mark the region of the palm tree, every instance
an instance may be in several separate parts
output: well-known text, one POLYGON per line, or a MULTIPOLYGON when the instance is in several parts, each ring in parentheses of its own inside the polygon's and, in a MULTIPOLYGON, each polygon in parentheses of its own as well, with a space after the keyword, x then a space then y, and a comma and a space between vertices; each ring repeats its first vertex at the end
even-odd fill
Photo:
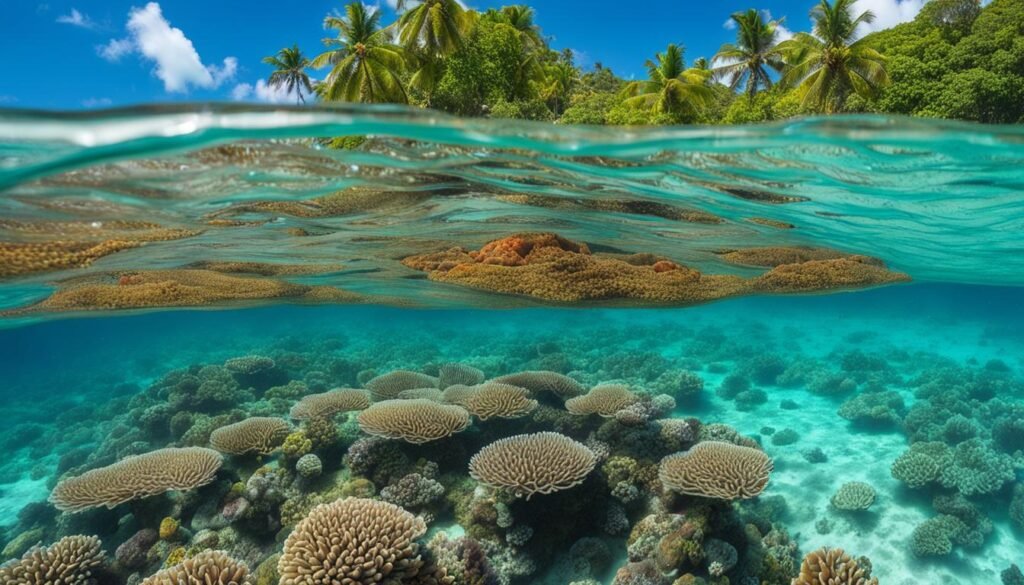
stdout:
POLYGON ((305 101, 303 90, 308 94, 313 92, 311 81, 305 69, 310 66, 310 62, 295 44, 291 47, 282 48, 275 56, 266 57, 261 61, 276 68, 269 77, 269 85, 274 88, 284 87, 288 94, 295 93, 297 97, 297 104, 305 101))
POLYGON ((397 23, 399 31, 399 42, 408 49, 422 52, 431 57, 441 57, 449 55, 462 45, 463 39, 468 33, 475 19, 475 13, 466 9, 456 0, 424 0, 405 11, 408 0, 397 0, 397 10, 403 11, 397 23))
POLYGON ((675 114, 695 114, 708 105, 713 95, 712 90, 705 84, 709 77, 709 72, 695 69, 684 69, 683 47, 670 43, 664 53, 658 53, 654 61, 648 60, 645 64, 648 70, 649 80, 629 82, 623 89, 626 104, 649 107, 656 113, 675 114))
POLYGON ((320 54, 310 63, 314 68, 332 67, 323 83, 322 96, 328 100, 375 103, 408 103, 408 96, 399 77, 405 66, 406 57, 403 50, 390 42, 386 32, 379 27, 380 13, 369 9, 357 0, 346 5, 346 17, 328 16, 324 22, 324 27, 338 31, 337 38, 323 40, 326 45, 337 47, 320 54))
POLYGON ((828 0, 822 0, 809 14, 814 22, 813 34, 799 33, 789 40, 779 44, 778 49, 785 56, 787 67, 780 82, 788 86, 799 85, 804 105, 816 107, 827 113, 839 112, 851 92, 870 100, 875 97, 880 89, 889 83, 884 56, 868 45, 866 39, 855 40, 857 26, 874 21, 873 13, 865 11, 854 17, 853 8, 856 0, 836 0, 830 4, 828 0))
POLYGON ((560 115, 568 105, 569 95, 579 79, 579 70, 569 62, 564 59, 543 68, 540 83, 540 97, 545 100, 555 115, 560 115))
POLYGON ((531 7, 524 5, 512 5, 501 7, 501 13, 507 23, 519 32, 524 46, 528 50, 536 49, 544 46, 544 41, 541 36, 540 29, 534 22, 535 13, 531 7))
POLYGON ((713 59, 717 63, 722 64, 714 70, 716 75, 729 78, 730 89, 734 91, 744 84, 747 95, 752 98, 760 89, 769 89, 772 85, 772 80, 769 74, 769 69, 780 73, 785 65, 781 54, 776 43, 779 21, 765 22, 759 10, 752 9, 732 14, 731 18, 737 25, 736 44, 727 43, 723 45, 713 59))

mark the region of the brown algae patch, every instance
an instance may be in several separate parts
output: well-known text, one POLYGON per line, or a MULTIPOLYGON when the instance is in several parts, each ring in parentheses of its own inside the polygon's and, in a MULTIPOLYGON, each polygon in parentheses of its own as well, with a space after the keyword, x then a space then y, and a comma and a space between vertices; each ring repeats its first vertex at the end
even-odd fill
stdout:
POLYGON ((575 302, 595 300, 633 300, 671 304, 692 304, 745 294, 764 293, 808 292, 872 286, 910 280, 906 274, 889 271, 880 260, 863 256, 833 255, 822 259, 793 256, 793 263, 780 263, 759 277, 751 278, 720 274, 707 274, 651 254, 638 254, 625 258, 592 253, 586 243, 578 243, 551 233, 523 233, 492 241, 477 251, 454 248, 440 252, 409 256, 401 261, 407 267, 426 272, 429 279, 499 293, 520 295, 556 302, 575 302))
POLYGON ((340 264, 294 264, 234 261, 198 261, 188 265, 186 268, 206 270, 229 274, 250 274, 264 276, 297 276, 321 274, 340 271, 345 267, 340 264))
POLYGON ((762 217, 752 217, 747 220, 753 223, 782 230, 788 230, 795 229, 797 226, 791 223, 762 217))
POLYGON ((418 205, 438 193, 427 191, 406 191, 382 190, 364 187, 354 187, 312 199, 296 201, 285 200, 277 201, 257 201, 236 205, 211 215, 209 219, 222 219, 224 215, 257 212, 272 213, 304 218, 316 218, 333 217, 384 209, 396 209, 418 205))
POLYGON ((195 237, 200 231, 164 227, 154 223, 131 221, 92 222, 82 221, 49 221, 27 222, 4 220, 0 222, 0 233, 9 234, 15 241, 0 241, 0 278, 87 266, 97 259, 127 249, 137 247, 149 242, 167 241, 195 237))
MULTIPOLYGON (((816 260, 831 260, 850 257, 854 255, 825 248, 821 248, 794 246, 776 246, 772 247, 758 247, 717 251, 719 258, 732 264, 744 266, 767 267, 775 267, 785 264, 801 263, 816 260)), ((881 261, 874 261, 881 266, 881 261)))
POLYGON ((212 270, 191 269, 157 270, 112 272, 61 281, 50 296, 33 305, 5 313, 11 315, 35 312, 79 311, 208 306, 250 301, 279 300, 302 302, 344 303, 364 301, 364 296, 333 287, 301 285, 278 279, 220 273, 212 270))
POLYGON ((652 216, 675 221, 703 224, 717 224, 725 222, 722 218, 704 211, 652 201, 629 199, 577 199, 531 194, 497 195, 496 200, 510 203, 550 209, 573 210, 585 210, 652 216))

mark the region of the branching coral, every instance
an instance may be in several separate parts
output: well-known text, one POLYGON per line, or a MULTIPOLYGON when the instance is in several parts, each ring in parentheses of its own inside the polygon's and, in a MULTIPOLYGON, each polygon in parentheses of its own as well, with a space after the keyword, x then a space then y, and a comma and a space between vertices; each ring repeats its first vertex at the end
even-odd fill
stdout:
POLYGON ((587 394, 569 399, 565 402, 566 410, 573 414, 580 415, 588 415, 595 414, 605 417, 612 417, 620 410, 636 402, 639 398, 625 386, 618 384, 606 384, 593 387, 587 394))
POLYGON ((373 585, 381 582, 396 583, 407 582, 418 574, 424 565, 416 540, 427 531, 424 521, 391 503, 359 498, 348 498, 317 506, 298 524, 285 541, 283 553, 278 562, 280 585, 329 585, 344 583, 355 585, 373 585))
POLYGON ((225 551, 203 551, 161 571, 143 580, 141 585, 254 585, 255 581, 250 574, 246 564, 231 557, 225 551))
POLYGON ((466 429, 471 421, 469 412, 460 406, 439 403, 425 399, 413 399, 409 400, 387 400, 375 403, 360 413, 357 420, 361 429, 368 434, 388 438, 399 438, 411 443, 423 443, 447 437, 466 429))
POLYGON ((111 508, 121 503, 162 493, 171 490, 189 490, 208 484, 213 480, 222 463, 222 456, 217 451, 199 447, 167 448, 140 455, 131 456, 105 467, 88 471, 79 476, 65 479, 58 483, 50 495, 50 501, 59 509, 65 511, 78 511, 99 506, 111 508))
POLYGON ((263 455, 270 453, 280 446, 292 430, 287 422, 279 418, 267 417, 251 417, 239 422, 221 427, 213 431, 210 436, 210 446, 223 453, 238 455, 249 453, 255 453, 263 455))
POLYGON ((658 474, 665 487, 683 494, 728 500, 751 498, 760 494, 767 485, 773 466, 772 460, 761 450, 715 441, 706 441, 697 444, 688 451, 668 456, 662 460, 658 474))
POLYGON ((860 566, 859 562, 853 559, 840 548, 823 548, 807 554, 801 565, 799 576, 792 581, 792 585, 878 585, 878 579, 870 576, 870 570, 860 566))
POLYGON ((18 560, 0 566, 0 581, 5 585, 78 585, 90 582, 93 572, 104 564, 105 556, 99 539, 94 536, 76 536, 65 537, 50 546, 31 548, 18 560))
POLYGON ((485 447, 470 459, 469 469, 471 476, 484 483, 498 487, 507 488, 518 497, 529 498, 536 494, 547 494, 571 488, 581 483, 597 464, 597 456, 583 444, 561 434, 550 432, 518 435, 499 440, 485 447))
POLYGON ((370 406, 370 394, 365 390, 342 388, 344 389, 335 389, 324 393, 312 394, 304 396, 290 409, 290 417, 297 420, 304 420, 314 418, 330 417, 338 413, 365 409, 370 406))
POLYGON ((831 498, 831 503, 836 509, 848 511, 859 511, 868 509, 874 503, 876 495, 874 488, 863 482, 855 482, 850 482, 844 483, 831 498))

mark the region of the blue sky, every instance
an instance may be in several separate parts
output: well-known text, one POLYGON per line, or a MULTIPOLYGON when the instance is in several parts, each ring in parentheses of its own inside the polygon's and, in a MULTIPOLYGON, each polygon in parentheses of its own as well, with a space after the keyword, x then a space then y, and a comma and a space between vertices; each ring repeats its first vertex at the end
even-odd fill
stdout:
MULTIPOLYGON (((296 43, 311 57, 323 50, 320 40, 328 33, 321 28, 324 15, 343 8, 340 0, 294 0, 287 2, 208 0, 47 0, 4 0, 0 13, 0 50, 9 56, 0 84, 0 107, 67 109, 106 107, 158 101, 211 100, 273 101, 282 99, 261 82, 270 72, 259 60, 282 47, 296 43)), ((811 0, 639 0, 624 3, 602 0, 535 0, 536 19, 556 49, 571 48, 587 69, 599 61, 624 77, 644 76, 643 62, 670 42, 684 43, 688 62, 700 56, 711 57, 722 43, 733 40, 733 31, 724 26, 731 12, 753 7, 769 11, 773 18, 784 17, 787 31, 808 30, 811 0)), ((859 6, 877 13, 876 30, 913 18, 925 0, 860 0, 859 6)), ((467 0, 470 7, 481 10, 510 3, 488 0, 467 0)), ((388 0, 380 0, 386 24, 395 19, 388 0)))

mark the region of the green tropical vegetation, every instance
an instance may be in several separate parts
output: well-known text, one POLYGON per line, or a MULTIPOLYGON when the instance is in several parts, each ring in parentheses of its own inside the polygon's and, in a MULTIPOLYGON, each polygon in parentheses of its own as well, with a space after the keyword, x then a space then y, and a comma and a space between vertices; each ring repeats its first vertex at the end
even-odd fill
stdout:
POLYGON ((543 120, 566 124, 625 125, 650 124, 727 124, 772 121, 800 115, 870 112, 960 119, 991 123, 1024 123, 1024 0, 993 0, 983 8, 979 0, 929 0, 913 21, 863 36, 858 33, 875 15, 858 7, 857 0, 821 0, 811 10, 812 30, 780 38, 781 22, 754 8, 732 14, 736 41, 724 44, 712 58, 697 57, 688 66, 683 43, 672 43, 645 63, 647 79, 625 80, 598 62, 584 70, 569 50, 555 51, 539 26, 529 5, 511 5, 478 13, 455 0, 398 1, 398 19, 384 26, 379 12, 357 1, 344 6, 343 16, 328 15, 322 24, 335 35, 324 40, 328 50, 308 61, 296 46, 284 48, 263 61, 274 68, 268 83, 295 95, 298 103, 311 94, 326 102, 398 103, 431 108, 463 116, 543 120), (325 71, 320 82, 312 83, 306 69, 325 71))

